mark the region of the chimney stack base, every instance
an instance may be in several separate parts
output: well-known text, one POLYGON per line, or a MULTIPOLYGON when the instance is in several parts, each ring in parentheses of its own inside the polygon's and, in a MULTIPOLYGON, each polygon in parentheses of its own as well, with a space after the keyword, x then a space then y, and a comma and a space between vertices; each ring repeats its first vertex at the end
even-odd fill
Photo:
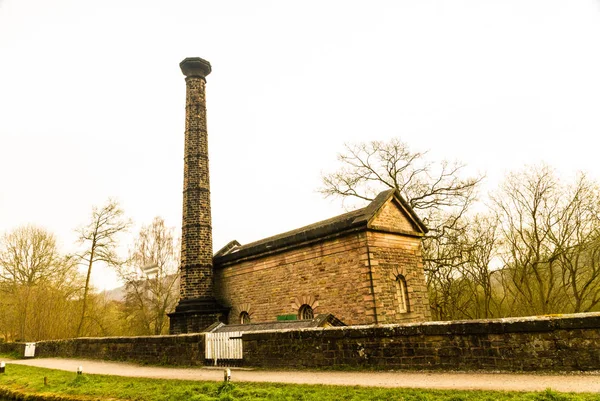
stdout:
POLYGON ((176 307, 174 312, 168 314, 170 321, 170 325, 169 334, 173 335, 178 334, 194 333, 201 332, 214 323, 219 322, 227 323, 229 308, 221 306, 215 299, 187 299, 180 301, 176 307))

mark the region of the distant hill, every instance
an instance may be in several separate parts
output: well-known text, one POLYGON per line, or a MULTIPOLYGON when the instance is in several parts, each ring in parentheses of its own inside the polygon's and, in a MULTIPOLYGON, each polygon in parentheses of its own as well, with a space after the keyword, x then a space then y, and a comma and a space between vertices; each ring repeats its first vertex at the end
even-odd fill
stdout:
MULTIPOLYGON (((101 294, 105 296, 107 300, 114 301, 125 302, 126 291, 125 286, 121 286, 113 289, 107 290, 102 291, 101 294)), ((173 291, 175 291, 178 295, 179 285, 179 280, 177 279, 173 287, 173 291)), ((169 274, 168 278, 172 278, 174 276, 169 274)))
POLYGON ((124 285, 113 289, 107 290, 106 290, 101 293, 102 294, 109 300, 114 301, 124 302, 125 300, 125 289, 124 285))

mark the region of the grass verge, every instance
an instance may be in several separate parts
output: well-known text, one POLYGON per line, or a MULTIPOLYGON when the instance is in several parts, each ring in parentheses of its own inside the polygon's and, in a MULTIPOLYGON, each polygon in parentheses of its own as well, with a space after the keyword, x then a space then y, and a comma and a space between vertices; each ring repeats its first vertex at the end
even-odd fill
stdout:
POLYGON ((230 383, 187 381, 121 377, 104 375, 77 375, 73 372, 69 372, 18 365, 8 365, 5 373, 0 375, 0 390, 6 390, 5 394, 11 397, 17 393, 26 394, 25 399, 33 399, 32 394, 54 400, 141 400, 145 401, 198 400, 226 400, 230 401, 245 400, 300 400, 304 401, 321 400, 366 400, 431 401, 435 400, 450 401, 501 401, 508 400, 553 401, 599 401, 600 396, 596 394, 585 394, 559 393, 548 390, 544 392, 453 391, 413 389, 397 389, 312 385, 302 385, 263 383, 230 383))

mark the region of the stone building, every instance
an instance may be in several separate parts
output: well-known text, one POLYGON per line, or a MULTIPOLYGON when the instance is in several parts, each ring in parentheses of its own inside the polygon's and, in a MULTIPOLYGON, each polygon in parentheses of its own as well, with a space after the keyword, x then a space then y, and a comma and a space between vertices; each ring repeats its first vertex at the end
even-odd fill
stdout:
POLYGON ((381 193, 366 207, 304 227, 245 245, 232 241, 213 256, 205 94, 206 77, 211 71, 210 63, 199 58, 186 58, 180 65, 186 79, 186 114, 180 295, 180 301, 173 313, 169 314, 171 321, 170 331, 174 334, 200 331, 217 321, 239 324, 296 319, 312 319, 318 315, 330 314, 345 324, 377 324, 425 321, 430 317, 421 253, 421 239, 427 229, 397 191, 389 190, 381 193))
POLYGON ((292 315, 302 319, 321 313, 330 313, 346 324, 367 324, 423 321, 430 318, 421 255, 421 237, 427 229, 398 194, 390 190, 381 193, 366 207, 292 231, 242 246, 234 242, 214 256, 214 296, 223 303, 231 307, 228 316, 230 322, 274 320, 278 317, 292 315))

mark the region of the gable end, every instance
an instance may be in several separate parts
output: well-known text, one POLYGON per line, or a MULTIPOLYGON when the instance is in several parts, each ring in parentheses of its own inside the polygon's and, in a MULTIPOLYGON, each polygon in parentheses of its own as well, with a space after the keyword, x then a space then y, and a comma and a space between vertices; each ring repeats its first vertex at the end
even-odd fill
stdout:
POLYGON ((395 193, 388 198, 370 218, 368 224, 368 228, 380 231, 395 232, 409 235, 420 236, 424 235, 427 231, 426 227, 422 223, 407 203, 395 193))

